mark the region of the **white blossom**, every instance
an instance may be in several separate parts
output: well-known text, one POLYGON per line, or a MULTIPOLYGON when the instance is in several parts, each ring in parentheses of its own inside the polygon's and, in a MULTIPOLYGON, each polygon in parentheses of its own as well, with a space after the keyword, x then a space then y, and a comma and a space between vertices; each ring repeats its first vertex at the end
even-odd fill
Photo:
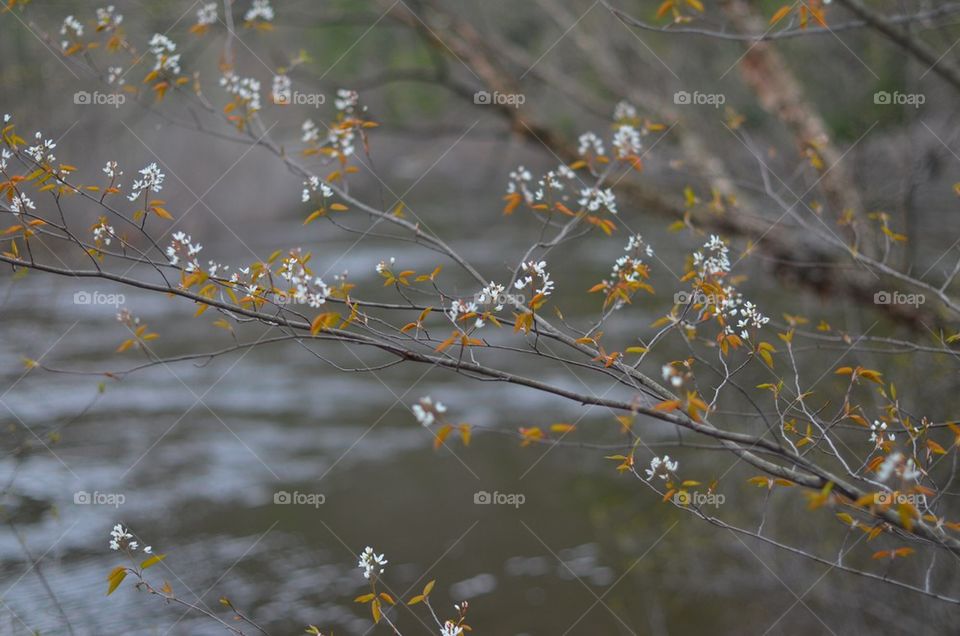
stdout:
POLYGON ((463 628, 457 625, 451 621, 446 621, 441 630, 440 636, 461 636, 463 633, 463 628))
POLYGON ((11 210, 15 215, 19 215, 25 211, 36 210, 36 207, 33 201, 25 194, 21 192, 16 192, 11 200, 10 205, 11 210))
POLYGON ((107 224, 105 219, 101 218, 98 223, 92 229, 94 239, 98 244, 111 245, 112 237, 116 235, 113 227, 107 224))
POLYGON ((731 266, 729 259, 729 249, 723 240, 715 235, 710 235, 708 242, 702 247, 706 252, 705 256, 703 252, 698 251, 693 254, 693 263, 699 269, 701 277, 711 276, 715 276, 729 273, 731 266))
POLYGON ((36 144, 25 149, 25 153, 38 163, 42 163, 51 164, 55 162, 56 158, 52 151, 56 148, 57 144, 51 139, 44 139, 42 133, 38 131, 35 135, 36 144))
POLYGON ((593 132, 588 132, 579 136, 578 143, 579 143, 578 154, 585 157, 592 154, 594 156, 603 156, 605 153, 602 140, 593 132))
POLYGON ((175 266, 179 264, 182 258, 189 259, 184 267, 186 271, 191 272, 201 269, 195 256, 202 251, 203 247, 200 243, 194 244, 192 241, 192 237, 179 230, 171 236, 171 243, 166 249, 166 254, 171 265, 175 266))
POLYGON ((313 143, 319 140, 320 131, 316 124, 312 120, 308 119, 301 126, 302 135, 301 140, 304 143, 313 143))
POLYGON ((98 30, 109 30, 116 29, 123 21, 123 15, 115 12, 115 8, 112 4, 104 8, 97 8, 96 10, 98 30))
POLYGON ((871 430, 870 441, 875 442, 877 446, 881 445, 885 440, 894 441, 895 439, 895 434, 886 432, 888 427, 887 423, 875 420, 869 429, 871 430))
POLYGON ((218 6, 216 2, 212 2, 203 4, 197 12, 197 24, 203 26, 208 26, 217 22, 218 18, 218 6))
POLYGON ((118 162, 114 161, 108 161, 102 171, 112 180, 116 179, 123 175, 123 172, 119 168, 118 162))
POLYGON ((645 478, 649 481, 655 476, 659 476, 662 480, 666 480, 671 473, 675 473, 678 467, 678 461, 670 459, 669 455, 664 455, 662 458, 658 457, 651 458, 650 467, 645 470, 647 477, 645 478))
POLYGON ((111 550, 117 551, 127 544, 129 540, 133 538, 133 535, 119 523, 117 523, 110 532, 111 538, 109 546, 111 550))
POLYGON ((324 200, 332 197, 334 193, 332 188, 315 176, 311 176, 309 179, 303 182, 302 201, 305 203, 311 200, 312 193, 320 193, 324 200))
POLYGON ((420 424, 425 427, 431 426, 436 420, 436 415, 445 413, 447 409, 445 405, 438 401, 434 403, 431 397, 427 396, 420 399, 418 403, 413 405, 411 409, 415 417, 420 424))
POLYGON ((642 145, 640 134, 633 126, 627 125, 623 125, 616 132, 612 143, 616 151, 618 158, 622 159, 627 157, 636 155, 640 152, 642 145))
POLYGON ((180 54, 173 54, 176 49, 176 44, 169 38, 163 34, 155 33, 148 43, 148 51, 155 56, 155 60, 154 71, 167 71, 175 75, 180 73, 181 69, 179 64, 180 60, 180 54))
POLYGON ((625 101, 620 101, 616 106, 614 112, 614 121, 616 122, 633 121, 637 119, 638 115, 636 107, 625 101))
POLYGON ((515 170, 509 173, 509 179, 507 190, 508 194, 520 193, 528 203, 532 203, 535 198, 527 185, 532 181, 533 177, 530 171, 521 165, 515 170))
POLYGON ((617 214, 617 201, 612 189, 586 188, 581 190, 579 204, 586 207, 589 211, 594 212, 598 211, 602 208, 606 208, 611 214, 617 214))
POLYGON ((478 304, 484 305, 495 304, 494 311, 499 311, 503 309, 503 304, 502 302, 505 297, 505 287, 492 281, 482 289, 477 295, 476 300, 478 304))
POLYGON ((370 579, 371 575, 375 576, 384 572, 384 567, 389 562, 384 558, 384 554, 377 555, 374 551, 372 547, 368 546, 359 554, 358 567, 364 571, 364 577, 370 579))
POLYGON ((65 51, 74 45, 74 41, 82 37, 84 30, 83 24, 72 15, 68 15, 63 22, 60 31, 60 35, 72 38, 61 40, 61 49, 65 51))
POLYGON ((138 171, 142 178, 134 181, 131 192, 128 196, 128 200, 134 201, 143 193, 147 191, 160 192, 165 176, 160 170, 155 162, 138 171))
POLYGON ((534 295, 541 295, 548 296, 553 292, 555 285, 546 269, 546 261, 529 261, 522 264, 521 268, 525 275, 515 281, 514 286, 518 290, 523 289, 534 283, 534 277, 540 278, 540 285, 534 290, 534 295))
POLYGON ((116 66, 107 67, 107 83, 112 85, 116 83, 117 86, 123 86, 126 82, 123 76, 123 71, 122 67, 116 66))
POLYGON ((335 104, 336 109, 347 114, 353 114, 355 109, 359 102, 359 95, 357 91, 346 89, 338 89, 335 104))
POLYGON ((256 78, 241 78, 231 71, 227 71, 220 79, 220 85, 224 87, 227 92, 236 96, 244 103, 248 111, 252 112, 260 110, 261 106, 260 95, 261 84, 256 78))
POLYGON ((253 0, 252 5, 244 15, 245 22, 252 22, 258 19, 267 22, 273 21, 275 16, 269 0, 253 0))

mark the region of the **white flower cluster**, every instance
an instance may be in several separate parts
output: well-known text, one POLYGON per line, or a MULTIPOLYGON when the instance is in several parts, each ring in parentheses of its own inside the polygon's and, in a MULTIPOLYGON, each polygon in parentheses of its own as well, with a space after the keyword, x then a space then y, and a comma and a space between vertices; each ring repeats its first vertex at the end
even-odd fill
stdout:
POLYGON ((98 30, 115 30, 123 21, 123 15, 116 13, 115 8, 112 4, 104 8, 96 8, 97 24, 98 30))
POLYGON ((435 404, 431 398, 428 396, 420 399, 418 403, 413 405, 411 409, 415 417, 420 424, 425 427, 431 426, 436 420, 437 415, 445 413, 447 409, 445 405, 438 401, 435 404))
POLYGON ((703 247, 707 255, 700 251, 693 252, 693 263, 697 267, 701 277, 722 275, 730 272, 731 265, 729 259, 729 249, 723 240, 715 235, 711 235, 708 241, 703 247))
POLYGON ((384 554, 377 555, 374 551, 372 547, 368 546, 359 554, 358 567, 364 571, 364 578, 370 579, 371 575, 376 576, 384 572, 384 567, 389 562, 384 558, 384 554))
POLYGON ((131 193, 127 196, 129 201, 134 201, 142 194, 147 191, 160 192, 165 176, 160 170, 155 162, 138 171, 142 178, 134 180, 131 193))
POLYGON ((25 149, 25 153, 38 163, 43 164, 52 164, 57 160, 52 151, 56 148, 57 144, 51 139, 44 139, 42 133, 38 131, 35 135, 36 144, 25 149))
POLYGON ((748 327, 759 329, 769 322, 769 318, 763 315, 753 303, 744 299, 742 295, 731 286, 726 286, 724 290, 724 298, 719 309, 722 315, 732 320, 725 327, 725 333, 732 334, 738 330, 741 338, 745 339, 749 337, 748 327), (737 320, 735 326, 731 324, 733 320, 737 320))
POLYGON ((245 22, 252 22, 259 19, 265 22, 272 22, 275 16, 273 8, 271 7, 270 0, 253 0, 253 4, 244 15, 245 22))
POLYGON ((279 272, 280 277, 291 285, 291 290, 286 300, 299 303, 305 303, 313 308, 317 308, 324 304, 331 295, 331 290, 320 277, 314 277, 307 271, 302 258, 298 252, 294 252, 287 258, 283 260, 279 272))
POLYGON ((603 189, 593 187, 581 189, 579 202, 578 203, 589 211, 594 212, 598 211, 602 208, 606 209, 612 214, 618 214, 616 198, 611 188, 603 189))
MULTIPOLYGON (((718 313, 727 319, 723 332, 729 335, 737 334, 745 340, 749 337, 748 328, 760 329, 769 322, 769 318, 763 315, 753 303, 747 300, 731 285, 723 287, 723 299, 716 307, 718 313)), ((731 264, 729 258, 729 248, 723 240, 715 235, 711 235, 701 250, 693 252, 693 264, 701 278, 722 277, 731 272, 731 264)))
POLYGON ((68 15, 63 22, 60 30, 60 34, 73 40, 65 39, 61 41, 61 47, 63 51, 67 50, 78 40, 82 37, 84 30, 83 24, 72 15, 68 15))
POLYGON ((111 85, 116 84, 118 86, 122 86, 127 82, 123 76, 123 68, 118 66, 111 66, 107 68, 107 83, 111 85))
POLYGON ((171 243, 166 250, 166 254, 170 264, 176 266, 181 262, 181 258, 187 262, 185 270, 191 272, 201 269, 199 263, 195 257, 202 251, 203 247, 200 243, 192 244, 192 237, 180 231, 172 235, 171 243))
POLYGON ((0 171, 6 171, 8 167, 8 160, 14 155, 5 148, 1 148, 0 151, 0 171))
POLYGON ((556 198, 562 201, 570 200, 566 194, 568 182, 576 178, 574 171, 564 164, 560 164, 557 169, 548 171, 536 184, 536 190, 532 192, 533 174, 522 165, 509 173, 509 179, 506 191, 508 195, 519 193, 527 204, 541 203, 547 200, 547 192, 555 192, 561 195, 556 198))
POLYGON ((683 374, 678 371, 672 364, 665 364, 662 368, 662 376, 665 381, 669 381, 673 387, 678 388, 683 385, 684 379, 683 374))
POLYGON ((389 260, 382 260, 375 266, 375 270, 377 274, 383 274, 391 269, 395 265, 396 261, 395 257, 390 257, 389 260))
MULTIPOLYGON (((544 176, 537 184, 538 188, 535 193, 534 197, 537 202, 541 202, 545 200, 545 191, 552 191, 562 193, 566 191, 566 185, 563 180, 570 181, 576 178, 575 173, 569 167, 564 164, 560 164, 556 170, 548 171, 544 176)), ((561 200, 569 200, 566 195, 561 194, 561 200)))
POLYGON ((315 176, 311 176, 309 179, 303 182, 302 201, 305 203, 310 201, 312 194, 319 192, 324 200, 332 197, 334 193, 332 189, 324 182, 315 176))
POLYGON ((237 96, 244 104, 249 112, 259 111, 261 107, 260 94, 261 85, 258 79, 252 78, 241 78, 231 71, 227 71, 220 79, 220 85, 224 87, 227 93, 237 96))
POLYGON ((533 203, 533 194, 529 189, 528 185, 533 179, 532 173, 522 165, 515 170, 509 173, 509 182, 507 188, 507 193, 512 194, 519 193, 523 195, 525 201, 528 203, 533 203))
POLYGON ((587 132, 580 135, 578 141, 578 154, 586 158, 590 156, 598 157, 606 155, 603 143, 599 136, 592 132, 587 132))
POLYGON ((24 193, 16 191, 10 203, 10 209, 15 215, 19 215, 25 211, 36 210, 36 207, 33 201, 24 193))
POLYGON ((622 101, 615 106, 614 113, 614 121, 617 123, 628 123, 636 121, 638 117, 637 109, 630 102, 622 101))
POLYGON ((613 281, 621 280, 628 283, 639 282, 643 264, 643 256, 654 257, 654 252, 651 246, 645 243, 640 233, 630 237, 624 249, 627 254, 619 257, 612 267, 611 276, 613 281))
MULTIPOLYGON (((328 129, 326 143, 334 152, 334 157, 347 158, 355 153, 356 126, 354 122, 335 125, 328 129)), ((352 117, 359 104, 359 95, 356 91, 345 89, 339 89, 335 101, 335 106, 342 116, 352 117)), ((301 139, 303 143, 312 144, 317 143, 320 138, 320 130, 313 121, 309 119, 303 123, 301 139)), ((361 110, 366 111, 365 105, 361 110)))
POLYGON ((893 432, 887 433, 888 425, 876 419, 869 429, 871 430, 870 441, 875 442, 878 447, 885 441, 893 441, 897 438, 893 432))
MULTIPOLYGON (((124 528, 119 522, 112 529, 110 533, 111 539, 109 545, 110 549, 116 551, 123 549, 128 549, 135 552, 139 546, 138 542, 133 539, 133 535, 129 533, 128 529, 124 528)), ((148 545, 143 548, 143 552, 147 554, 152 554, 152 547, 148 545)))
POLYGON ((201 26, 208 26, 217 22, 218 18, 218 6, 216 2, 204 3, 197 12, 197 24, 201 26))
POLYGON ((174 54, 177 45, 169 38, 162 34, 157 33, 153 35, 148 43, 148 49, 151 54, 155 56, 155 60, 154 71, 166 71, 176 75, 180 73, 180 54, 174 54))
POLYGON ((506 287, 491 280, 476 296, 476 302, 481 305, 494 305, 494 310, 499 311, 503 309, 503 301, 505 297, 506 287))
POLYGON ((114 228, 112 226, 108 225, 105 218, 101 218, 95 226, 93 226, 92 231, 94 239, 98 246, 101 245, 110 245, 113 237, 116 236, 114 228))
POLYGON ((521 266, 525 276, 515 281, 514 286, 517 290, 521 290, 534 283, 534 275, 540 279, 540 286, 534 291, 534 295, 539 295, 548 296, 553 292, 555 285, 546 269, 546 261, 541 261, 537 262, 533 261, 528 261, 521 266))
POLYGON ((359 94, 357 91, 346 89, 338 89, 335 101, 335 106, 337 110, 348 115, 353 115, 359 102, 359 94))
POLYGON ((912 458, 904 460, 904 456, 900 451, 889 454, 877 470, 877 477, 880 482, 886 482, 894 475, 898 475, 905 481, 919 481, 923 474, 918 468, 912 458))
POLYGON ((278 74, 273 77, 271 93, 272 101, 276 104, 289 104, 292 99, 292 80, 285 74, 278 74))
POLYGON ((355 153, 354 141, 356 136, 355 131, 353 127, 347 127, 335 126, 329 129, 328 138, 328 143, 337 153, 343 157, 349 157, 355 153))
POLYGON ((616 150, 617 158, 622 159, 632 156, 636 156, 642 148, 642 144, 640 132, 633 126, 624 124, 620 126, 614 136, 612 144, 616 150))
MULTIPOLYGON (((454 299, 451 304, 450 308, 446 312, 446 314, 456 327, 459 319, 463 316, 470 314, 475 314, 479 312, 479 308, 476 302, 454 299)), ((485 324, 482 318, 477 316, 474 326, 481 329, 485 324)))
POLYGON ((678 467, 678 461, 669 459, 669 455, 665 455, 661 458, 657 457, 652 458, 650 464, 649 468, 645 469, 648 482, 655 476, 659 476, 662 480, 666 480, 671 473, 675 473, 678 467))
MULTIPOLYGON (((114 161, 108 161, 103 169, 104 174, 106 174, 114 183, 123 173, 119 167, 118 162, 114 161)), ((115 183, 114 184, 115 187, 119 187, 119 184, 115 183)))
POLYGON ((318 127, 312 120, 308 119, 302 124, 301 129, 302 132, 301 141, 306 144, 318 142, 320 136, 320 132, 318 127))

